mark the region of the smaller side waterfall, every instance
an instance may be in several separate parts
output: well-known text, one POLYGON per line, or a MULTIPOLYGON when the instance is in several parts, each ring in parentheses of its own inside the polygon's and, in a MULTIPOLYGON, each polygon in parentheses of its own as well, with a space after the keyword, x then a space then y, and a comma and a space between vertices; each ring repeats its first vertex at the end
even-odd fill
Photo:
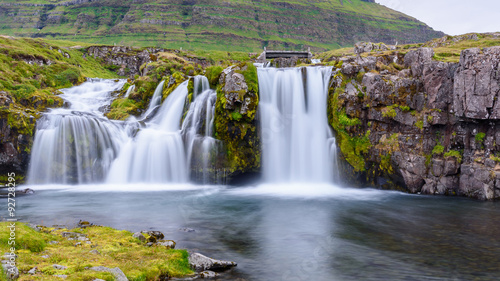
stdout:
MULTIPOLYGON (((135 139, 129 139, 122 149, 119 155, 113 163, 107 179, 108 182, 113 183, 146 182, 159 183, 175 182, 179 183, 188 181, 188 173, 184 145, 180 132, 180 126, 184 105, 188 92, 187 86, 189 81, 185 81, 178 86, 167 98, 161 106, 157 114, 146 127, 140 130, 135 139)), ((159 85, 157 89, 163 87, 159 85)))
POLYGON ((222 183, 223 179, 220 177, 223 176, 216 164, 221 163, 220 154, 222 147, 222 143, 213 137, 214 119, 216 96, 216 91, 208 89, 202 92, 191 104, 182 125, 182 133, 184 137, 186 145, 188 166, 191 172, 191 178, 204 183, 215 182, 222 183))
POLYGON ((135 85, 131 85, 127 90, 124 96, 124 98, 128 98, 131 92, 133 92, 135 88, 135 85))
POLYGON ((93 79, 78 86, 63 90, 63 98, 70 103, 70 109, 54 109, 42 117, 37 123, 37 129, 32 150, 30 165, 28 170, 27 183, 32 184, 47 184, 51 183, 66 184, 77 184, 98 182, 103 180, 107 174, 110 166, 117 155, 121 141, 126 137, 121 128, 102 116, 102 113, 97 110, 104 105, 109 104, 112 92, 121 88, 125 82, 124 80, 117 81, 93 79))
POLYGON ((198 76, 193 77, 193 100, 196 99, 197 96, 207 90, 210 89, 209 81, 208 80, 205 76, 201 75, 196 75, 198 76))
POLYGON ((147 110, 146 111, 142 116, 144 117, 148 117, 155 109, 155 108, 161 104, 163 88, 163 86, 165 82, 165 80, 162 80, 158 85, 156 88, 154 93, 150 101, 150 103, 147 110))

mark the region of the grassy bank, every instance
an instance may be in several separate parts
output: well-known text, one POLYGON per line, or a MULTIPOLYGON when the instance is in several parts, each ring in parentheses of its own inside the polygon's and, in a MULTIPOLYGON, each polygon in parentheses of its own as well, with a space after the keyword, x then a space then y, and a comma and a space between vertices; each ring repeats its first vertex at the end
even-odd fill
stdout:
MULTIPOLYGON (((97 278, 105 280, 114 280, 113 274, 106 272, 98 272, 88 269, 92 267, 102 266, 110 268, 118 267, 123 271, 129 280, 158 280, 165 277, 181 277, 192 273, 189 264, 187 251, 168 249, 164 246, 153 245, 149 247, 138 239, 133 237, 131 232, 118 230, 107 227, 95 226, 84 228, 77 228, 72 230, 51 228, 43 228, 39 232, 22 223, 16 223, 16 253, 18 257, 16 262, 20 273, 20 280, 61 280, 57 275, 67 275, 66 280, 93 280, 97 278), (26 273, 34 267, 38 268, 35 274, 26 273), (57 269, 52 266, 56 264, 66 267, 65 269, 57 269), (68 236, 67 232, 76 233, 68 236)), ((7 242, 10 235, 7 222, 0 222, 0 250, 4 253, 9 252, 9 246, 7 242)))

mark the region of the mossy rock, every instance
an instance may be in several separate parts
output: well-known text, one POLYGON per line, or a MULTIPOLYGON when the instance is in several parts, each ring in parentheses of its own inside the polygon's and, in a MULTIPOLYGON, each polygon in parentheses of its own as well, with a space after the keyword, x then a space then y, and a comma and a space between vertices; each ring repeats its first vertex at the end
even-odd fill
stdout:
POLYGON ((216 138, 222 141, 226 147, 227 153, 229 176, 241 173, 260 171, 261 151, 259 125, 255 118, 259 100, 258 91, 258 86, 256 78, 257 71, 252 63, 243 63, 238 66, 233 68, 222 74, 219 81, 223 83, 217 87, 217 97, 215 113, 215 126, 216 138), (225 75, 231 75, 232 71, 243 74, 247 87, 247 91, 238 92, 238 101, 229 105, 226 96, 235 94, 225 92, 225 87, 226 79, 233 79, 225 75))

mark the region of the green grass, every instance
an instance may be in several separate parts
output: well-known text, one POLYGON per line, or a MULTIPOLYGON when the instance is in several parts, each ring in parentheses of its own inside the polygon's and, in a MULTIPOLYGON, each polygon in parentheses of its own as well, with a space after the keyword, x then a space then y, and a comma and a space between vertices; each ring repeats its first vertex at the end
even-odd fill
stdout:
POLYGON ((304 49, 308 47, 318 50, 327 50, 353 44, 356 36, 362 36, 364 31, 384 37, 391 36, 396 40, 402 41, 420 37, 424 41, 433 37, 434 31, 423 32, 425 25, 405 15, 380 5, 359 0, 344 1, 343 6, 338 0, 304 1, 287 0, 255 1, 234 0, 228 1, 217 0, 196 2, 198 16, 193 18, 193 5, 170 0, 142 3, 129 0, 121 1, 104 1, 99 5, 43 6, 24 6, 28 4, 59 4, 66 1, 56 0, 31 0, 21 1, 5 0, 2 6, 6 10, 5 14, 16 14, 16 17, 0 17, 1 34, 15 36, 33 36, 112 45, 116 44, 134 46, 155 46, 174 49, 236 51, 253 52, 260 51, 264 46, 282 49, 304 49), (54 16, 56 11, 61 18, 60 22, 44 21, 44 19, 54 16), (39 29, 33 28, 32 24, 24 24, 22 22, 41 22, 44 28, 39 29), (157 23, 143 22, 143 20, 156 20, 157 23), (340 19, 332 22, 332 16, 340 19), (20 5, 4 5, 8 3, 15 3, 20 5), (306 25, 307 29, 299 28, 306 25))
MULTIPOLYGON (((108 280, 115 280, 111 274, 92 271, 85 268, 96 266, 103 266, 111 268, 118 267, 123 271, 129 280, 158 280, 163 276, 180 277, 192 274, 189 264, 187 251, 168 249, 162 246, 149 247, 137 239, 132 237, 132 233, 113 229, 108 227, 95 226, 82 229, 74 229, 69 231, 85 234, 92 244, 81 241, 81 246, 74 246, 78 241, 65 239, 60 234, 68 229, 43 228, 42 232, 38 232, 21 223, 16 223, 16 242, 20 244, 17 251, 17 267, 21 272, 29 270, 36 266, 40 272, 34 275, 21 274, 19 280, 57 280, 51 275, 58 274, 68 275, 67 280, 93 280, 97 278, 108 280), (51 265, 58 264, 68 267, 64 270, 55 270, 51 265), (91 250, 98 250, 99 254, 90 253, 91 250), (49 241, 57 241, 57 244, 50 244, 49 241), (41 258, 47 254, 50 258, 41 258)), ((10 232, 6 227, 8 223, 0 221, 0 249, 3 253, 8 251, 8 246, 5 242, 5 237, 9 236, 10 232)))

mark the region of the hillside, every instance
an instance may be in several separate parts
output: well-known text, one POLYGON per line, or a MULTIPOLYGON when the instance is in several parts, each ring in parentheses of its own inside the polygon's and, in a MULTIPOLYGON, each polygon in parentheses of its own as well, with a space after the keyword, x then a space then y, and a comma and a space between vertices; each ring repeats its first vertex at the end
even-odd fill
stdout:
POLYGON ((167 48, 202 49, 256 52, 264 47, 284 49, 303 49, 310 46, 314 50, 328 50, 351 45, 359 41, 367 41, 391 43, 407 43, 424 42, 443 35, 415 19, 375 3, 371 0, 309 0, 305 1, 291 0, 254 0, 250 1, 240 0, 225 1, 221 0, 125 0, 121 1, 109 0, 3 0, 0 4, 0 35, 39 37, 105 44, 116 44, 128 46, 151 46, 167 48))

